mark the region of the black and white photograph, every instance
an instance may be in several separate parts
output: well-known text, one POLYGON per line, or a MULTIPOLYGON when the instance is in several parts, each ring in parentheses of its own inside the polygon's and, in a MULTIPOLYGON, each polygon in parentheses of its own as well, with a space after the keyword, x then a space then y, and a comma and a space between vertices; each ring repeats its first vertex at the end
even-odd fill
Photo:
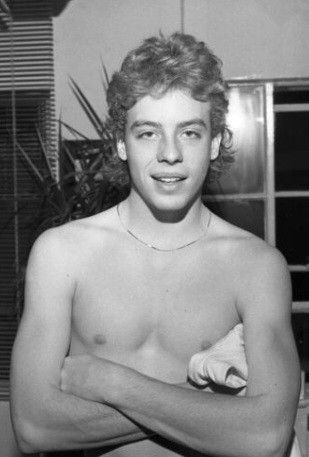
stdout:
POLYGON ((309 143, 309 0, 0 0, 0 457, 290 457, 309 457, 309 143))

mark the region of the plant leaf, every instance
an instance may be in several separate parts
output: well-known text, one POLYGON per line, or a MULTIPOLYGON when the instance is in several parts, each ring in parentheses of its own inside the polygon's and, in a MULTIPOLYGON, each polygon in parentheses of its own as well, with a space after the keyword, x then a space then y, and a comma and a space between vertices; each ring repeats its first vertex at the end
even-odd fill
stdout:
POLYGON ((19 143, 20 142, 16 141, 16 144, 19 150, 22 154, 25 159, 31 168, 35 175, 39 179, 42 184, 44 181, 43 177, 38 169, 34 164, 26 152, 19 143))
POLYGON ((39 141, 40 142, 41 150, 45 159, 48 170, 51 178, 54 180, 54 176, 49 160, 46 148, 43 141, 41 134, 37 125, 35 126, 36 130, 39 141))
POLYGON ((72 127, 68 124, 61 120, 58 120, 58 122, 69 130, 69 132, 73 134, 78 136, 79 137, 85 139, 83 140, 91 141, 90 139, 83 134, 72 127))
POLYGON ((105 94, 107 93, 108 86, 109 82, 109 78, 106 67, 105 66, 103 62, 102 55, 101 57, 101 64, 102 70, 101 79, 103 87, 105 94))
POLYGON ((75 162, 73 158, 69 149, 65 143, 63 141, 62 146, 62 147, 66 154, 72 166, 75 168, 75 162))
MULTIPOLYGON (((112 140, 112 136, 110 132, 106 127, 104 123, 86 96, 75 81, 70 77, 71 88, 76 98, 98 135, 100 139, 101 138, 112 140)), ((107 74, 106 72, 106 77, 108 77, 107 74)))
POLYGON ((70 79, 71 88, 75 96, 82 108, 84 112, 88 118, 98 134, 100 138, 101 137, 103 129, 103 125, 102 121, 84 93, 82 91, 76 82, 71 78, 70 79))

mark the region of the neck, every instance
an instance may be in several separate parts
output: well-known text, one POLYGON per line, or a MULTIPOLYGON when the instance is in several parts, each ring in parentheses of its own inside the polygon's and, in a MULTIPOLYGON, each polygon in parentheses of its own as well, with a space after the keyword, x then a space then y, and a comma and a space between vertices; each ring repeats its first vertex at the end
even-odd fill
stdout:
POLYGON ((120 220, 126 231, 143 243, 159 250, 173 250, 185 245, 191 244, 205 235, 210 218, 210 213, 203 204, 200 198, 187 208, 179 210, 167 210, 161 211, 149 206, 142 200, 131 194, 128 198, 120 204, 119 211, 120 220))

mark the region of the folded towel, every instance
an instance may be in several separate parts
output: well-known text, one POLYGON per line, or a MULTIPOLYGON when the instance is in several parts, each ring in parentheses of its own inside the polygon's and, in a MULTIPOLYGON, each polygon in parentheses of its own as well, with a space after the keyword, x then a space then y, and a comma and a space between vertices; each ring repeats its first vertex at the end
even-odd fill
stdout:
POLYGON ((243 325, 238 323, 230 332, 211 347, 194 355, 189 362, 188 375, 190 379, 200 386, 205 386, 211 381, 217 384, 233 388, 238 388, 245 387, 248 375, 248 371, 243 336, 243 325))
MULTIPOLYGON (((189 363, 188 370, 188 377, 195 383, 200 386, 206 386, 209 382, 213 382, 219 385, 237 389, 246 387, 248 372, 243 335, 243 324, 238 324, 224 337, 208 348, 193 355, 189 363)), ((301 457, 301 453, 296 435, 294 434, 293 440, 287 457, 301 457)), ((244 393, 245 389, 241 392, 244 393)))

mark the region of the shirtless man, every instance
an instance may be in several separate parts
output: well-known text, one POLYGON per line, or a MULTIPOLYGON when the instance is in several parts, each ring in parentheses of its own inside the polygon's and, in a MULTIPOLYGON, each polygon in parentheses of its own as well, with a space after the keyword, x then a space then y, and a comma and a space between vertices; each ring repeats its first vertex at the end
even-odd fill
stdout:
POLYGON ((227 102, 219 61, 205 46, 189 36, 176 34, 171 37, 150 38, 128 55, 120 72, 115 74, 109 87, 108 101, 118 140, 118 155, 129 164, 131 191, 127 199, 108 211, 46 231, 34 245, 28 264, 25 309, 14 347, 12 366, 12 417, 18 443, 24 452, 76 449, 86 449, 87 455, 105 455, 111 457, 159 457, 209 455, 248 457, 283 457, 292 431, 299 391, 299 366, 290 324, 291 293, 289 276, 285 261, 277 251, 253 235, 233 226, 211 213, 201 202, 202 188, 207 172, 216 169, 220 156, 225 155, 227 102), (187 382, 187 367, 191 356, 207 344, 213 344, 239 322, 243 322, 246 351, 249 372, 246 395, 241 397, 194 388, 187 382))

